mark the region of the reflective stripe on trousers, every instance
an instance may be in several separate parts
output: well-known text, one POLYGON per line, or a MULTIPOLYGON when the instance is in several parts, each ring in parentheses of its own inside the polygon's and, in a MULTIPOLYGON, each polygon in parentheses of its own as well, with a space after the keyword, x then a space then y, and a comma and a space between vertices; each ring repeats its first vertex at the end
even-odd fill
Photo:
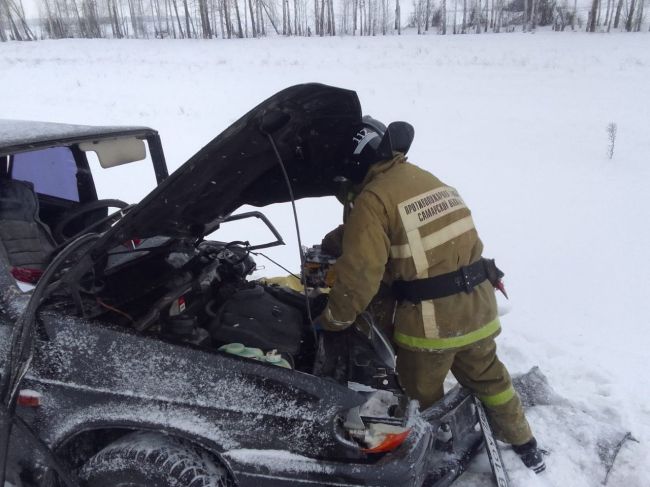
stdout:
POLYGON ((395 331, 394 335, 394 339, 396 343, 412 348, 424 350, 447 350, 467 346, 493 335, 500 330, 500 322, 498 317, 481 327, 467 334, 445 338, 430 338, 411 336, 395 331))

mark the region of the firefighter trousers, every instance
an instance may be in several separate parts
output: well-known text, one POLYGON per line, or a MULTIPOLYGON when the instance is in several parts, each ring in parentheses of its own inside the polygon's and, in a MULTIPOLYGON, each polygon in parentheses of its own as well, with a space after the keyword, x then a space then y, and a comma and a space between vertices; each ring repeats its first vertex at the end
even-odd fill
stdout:
POLYGON ((520 445, 530 440, 533 435, 526 419, 520 399, 513 387, 509 373, 496 354, 496 344, 494 339, 486 339, 466 348, 453 351, 414 351, 399 347, 397 354, 397 370, 402 386, 410 397, 419 401, 422 409, 427 408, 444 396, 443 384, 447 374, 450 370, 460 384, 474 392, 484 404, 496 437, 502 441, 515 445, 520 445))

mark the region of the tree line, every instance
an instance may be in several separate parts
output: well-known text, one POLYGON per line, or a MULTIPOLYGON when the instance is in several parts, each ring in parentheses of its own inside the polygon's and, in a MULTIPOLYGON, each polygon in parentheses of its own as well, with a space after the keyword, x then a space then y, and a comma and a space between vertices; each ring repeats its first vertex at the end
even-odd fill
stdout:
POLYGON ((458 34, 492 32, 533 31, 541 26, 552 26, 553 30, 584 29, 590 32, 617 30, 640 31, 644 26, 644 5, 648 0, 593 0, 590 9, 580 9, 574 0, 537 0, 411 0, 410 13, 405 19, 402 15, 403 0, 337 0, 336 7, 333 0, 39 0, 40 17, 37 21, 27 20, 22 0, 0 0, 0 41, 71 38, 240 38, 265 36, 270 33, 287 36, 319 36, 352 35, 367 36, 401 34, 403 26, 416 29, 418 33, 458 34))

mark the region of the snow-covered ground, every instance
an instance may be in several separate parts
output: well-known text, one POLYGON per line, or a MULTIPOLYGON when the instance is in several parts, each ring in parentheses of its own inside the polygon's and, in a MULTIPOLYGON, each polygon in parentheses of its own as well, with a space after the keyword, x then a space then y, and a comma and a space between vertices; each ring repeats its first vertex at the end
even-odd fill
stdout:
MULTIPOLYGON (((604 481, 607 450, 629 430, 638 441, 624 444, 608 481, 608 486, 643 487, 649 485, 647 469, 650 464, 650 262, 647 251, 650 229, 650 34, 538 34, 355 38, 279 38, 220 41, 141 41, 69 40, 28 43, 0 43, 0 117, 93 124, 143 124, 157 128, 162 135, 170 168, 175 168, 229 124, 266 97, 291 84, 316 81, 357 90, 365 111, 385 121, 408 120, 416 127, 416 138, 409 157, 460 190, 473 212, 489 256, 494 256, 507 274, 511 311, 503 319, 504 331, 499 339, 500 355, 515 374, 538 364, 559 396, 528 411, 539 440, 550 453, 547 472, 538 477, 526 471, 508 448, 503 455, 515 486, 595 486, 604 481), (613 160, 607 158, 608 138, 605 127, 612 122, 619 127, 613 160)), ((301 202, 299 209, 304 243, 314 243, 338 222, 341 208, 332 200, 301 202)), ((116 169, 100 175, 102 195, 137 201, 152 183, 152 178, 135 179, 116 169)), ((298 260, 288 205, 267 211, 291 245, 270 254, 295 271, 298 260)), ((487 485, 488 464, 482 457, 459 482, 459 486, 487 485)), ((283 272, 260 259, 269 275, 283 272)), ((132 168, 145 174, 147 166, 132 168)))

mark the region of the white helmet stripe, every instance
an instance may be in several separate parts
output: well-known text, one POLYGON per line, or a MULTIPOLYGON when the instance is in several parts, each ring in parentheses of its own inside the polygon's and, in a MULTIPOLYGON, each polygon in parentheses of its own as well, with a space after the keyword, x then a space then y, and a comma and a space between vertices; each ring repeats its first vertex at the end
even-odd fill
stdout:
POLYGON ((361 153, 364 148, 370 141, 379 136, 376 132, 367 132, 366 134, 356 147, 353 153, 355 155, 357 155, 361 153))

